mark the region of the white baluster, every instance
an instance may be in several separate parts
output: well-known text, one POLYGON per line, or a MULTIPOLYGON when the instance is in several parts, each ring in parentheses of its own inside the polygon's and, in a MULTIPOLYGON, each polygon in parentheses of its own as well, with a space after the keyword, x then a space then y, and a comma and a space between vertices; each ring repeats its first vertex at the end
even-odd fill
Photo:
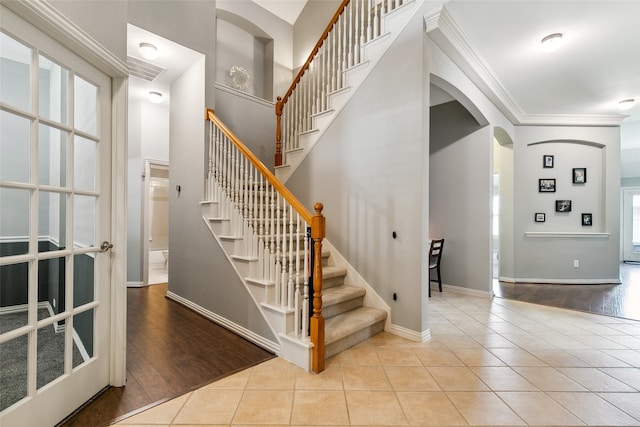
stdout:
POLYGON ((280 246, 281 241, 280 240, 280 196, 276 192, 275 196, 276 200, 276 258, 275 281, 275 299, 276 305, 281 305, 281 277, 283 257, 282 256, 282 250, 280 246))
POLYGON ((292 310, 293 306, 294 282, 294 270, 293 272, 294 264, 294 244, 293 240, 294 236, 293 213, 293 209, 292 206, 289 206, 289 269, 287 285, 287 307, 292 310))
POLYGON ((296 234, 295 277, 295 293, 294 297, 295 307, 295 321, 294 323, 296 335, 299 336, 300 334, 300 321, 301 309, 300 305, 301 293, 300 268, 300 230, 300 215, 298 212, 296 215, 296 234))
POLYGON ((269 247, 269 280, 275 282, 276 280, 276 262, 277 252, 275 240, 276 236, 275 215, 275 208, 274 189, 269 183, 269 188, 271 212, 270 219, 269 240, 270 238, 269 247))
POLYGON ((310 261, 309 248, 309 237, 306 231, 308 224, 305 223, 304 255, 304 278, 303 276, 304 283, 303 290, 302 313, 302 336, 307 339, 308 336, 309 308, 309 265, 310 261))
POLYGON ((282 225, 282 264, 280 286, 281 284, 281 306, 287 306, 287 296, 288 298, 287 287, 288 283, 287 276, 287 266, 286 262, 287 252, 287 225, 286 220, 287 214, 286 203, 283 198, 282 205, 282 215, 281 219, 282 225))

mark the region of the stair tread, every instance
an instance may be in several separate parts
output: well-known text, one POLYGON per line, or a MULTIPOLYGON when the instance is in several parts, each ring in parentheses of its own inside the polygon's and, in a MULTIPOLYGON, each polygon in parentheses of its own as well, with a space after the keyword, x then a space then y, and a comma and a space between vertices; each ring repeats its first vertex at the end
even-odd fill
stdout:
POLYGON ((364 288, 348 285, 340 285, 342 286, 337 286, 323 290, 323 306, 325 307, 340 303, 349 300, 360 297, 365 295, 366 291, 364 288))
POLYGON ((325 346, 337 341, 353 333, 386 319, 386 312, 379 309, 368 307, 362 307, 325 320, 325 346))

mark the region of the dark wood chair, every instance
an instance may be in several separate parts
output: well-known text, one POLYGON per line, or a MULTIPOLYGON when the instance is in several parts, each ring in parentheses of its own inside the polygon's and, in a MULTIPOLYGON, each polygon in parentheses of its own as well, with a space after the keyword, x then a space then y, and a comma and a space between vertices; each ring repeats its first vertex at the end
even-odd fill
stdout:
POLYGON ((439 291, 442 292, 442 286, 440 266, 444 242, 444 239, 433 239, 430 246, 429 253, 429 260, 428 258, 429 266, 429 297, 431 297, 431 282, 437 282, 439 287, 439 291), (431 270, 435 270, 436 274, 436 278, 435 280, 431 278, 431 270))

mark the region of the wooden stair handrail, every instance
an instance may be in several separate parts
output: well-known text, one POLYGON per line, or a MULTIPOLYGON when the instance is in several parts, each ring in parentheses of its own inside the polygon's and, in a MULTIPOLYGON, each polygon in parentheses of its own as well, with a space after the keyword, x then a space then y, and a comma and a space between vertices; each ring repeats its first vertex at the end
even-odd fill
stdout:
POLYGON ((339 18, 350 1, 351 0, 343 0, 340 6, 327 26, 304 64, 299 71, 288 90, 283 97, 278 96, 275 108, 277 120, 276 133, 276 143, 275 166, 279 166, 282 165, 281 132, 281 118, 284 105, 293 92, 293 91, 300 81, 321 47, 328 36, 331 30, 339 18))
POLYGON ((322 288, 323 284, 322 265, 322 242, 326 235, 326 219, 322 213, 323 205, 319 202, 314 205, 315 214, 311 214, 301 203, 275 176, 215 115, 213 109, 205 109, 205 119, 213 122, 246 157, 251 163, 286 200, 311 228, 311 236, 315 253, 313 269, 313 314, 310 320, 310 340, 313 345, 311 365, 312 372, 319 373, 324 370, 325 350, 325 320, 322 313, 322 288))

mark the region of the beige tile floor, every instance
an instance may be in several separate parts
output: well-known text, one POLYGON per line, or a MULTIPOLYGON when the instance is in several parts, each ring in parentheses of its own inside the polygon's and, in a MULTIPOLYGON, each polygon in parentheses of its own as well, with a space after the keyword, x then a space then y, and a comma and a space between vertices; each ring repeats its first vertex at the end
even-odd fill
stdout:
POLYGON ((416 343, 388 333, 382 333, 328 360, 325 371, 318 375, 306 372, 280 358, 273 359, 121 421, 116 425, 129 426, 275 426, 348 425, 497 426, 567 426, 586 425, 609 426, 640 426, 640 322, 529 304, 502 299, 456 293, 446 290, 441 294, 436 292, 430 300, 428 309, 432 337, 427 343, 416 343))

